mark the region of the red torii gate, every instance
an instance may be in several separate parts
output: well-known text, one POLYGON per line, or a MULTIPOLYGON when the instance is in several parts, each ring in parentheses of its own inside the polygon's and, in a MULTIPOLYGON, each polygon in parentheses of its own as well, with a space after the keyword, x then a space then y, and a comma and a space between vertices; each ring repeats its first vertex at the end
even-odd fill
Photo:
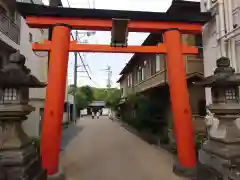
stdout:
POLYGON ((184 17, 180 14, 176 15, 161 13, 157 13, 126 11, 98 10, 50 7, 23 3, 17 3, 18 10, 26 19, 27 24, 32 28, 53 28, 52 40, 42 43, 33 43, 33 51, 50 51, 50 57, 48 81, 44 111, 44 119, 42 128, 41 147, 41 151, 43 167, 47 169, 49 175, 57 173, 58 169, 62 122, 63 106, 64 102, 69 52, 98 52, 121 53, 163 53, 167 54, 167 65, 173 115, 174 119, 174 127, 177 143, 178 159, 181 167, 188 169, 193 169, 196 165, 196 158, 193 135, 191 110, 189 103, 189 96, 186 81, 186 77, 183 58, 183 54, 197 54, 198 50, 194 47, 189 47, 181 42, 181 33, 196 34, 200 34, 202 25, 209 19, 209 14, 199 14, 195 17, 184 17), (156 46, 140 46, 112 47, 108 45, 86 44, 79 44, 75 41, 70 42, 70 33, 71 29, 88 30, 108 31, 112 29, 112 18, 122 18, 129 19, 128 28, 129 32, 164 32, 164 44, 156 46))

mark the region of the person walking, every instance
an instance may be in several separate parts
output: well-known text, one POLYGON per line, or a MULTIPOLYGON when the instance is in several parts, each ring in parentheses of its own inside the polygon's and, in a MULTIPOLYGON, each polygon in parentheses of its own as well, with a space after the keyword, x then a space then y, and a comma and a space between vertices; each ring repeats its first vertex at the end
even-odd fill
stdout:
POLYGON ((97 119, 99 119, 100 112, 98 110, 96 114, 97 115, 97 119))

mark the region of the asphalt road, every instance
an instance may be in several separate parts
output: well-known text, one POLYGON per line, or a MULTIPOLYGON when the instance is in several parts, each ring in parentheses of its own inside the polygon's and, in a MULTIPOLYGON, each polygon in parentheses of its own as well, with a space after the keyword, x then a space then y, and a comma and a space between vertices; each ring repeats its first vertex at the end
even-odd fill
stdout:
POLYGON ((102 117, 99 119, 91 119, 90 117, 86 117, 78 121, 77 125, 71 125, 68 129, 64 130, 63 135, 62 148, 63 150, 61 160, 62 167, 68 180, 185 180, 172 173, 173 157, 167 152, 163 150, 159 150, 145 142, 122 127, 117 122, 113 122, 106 117, 102 117))

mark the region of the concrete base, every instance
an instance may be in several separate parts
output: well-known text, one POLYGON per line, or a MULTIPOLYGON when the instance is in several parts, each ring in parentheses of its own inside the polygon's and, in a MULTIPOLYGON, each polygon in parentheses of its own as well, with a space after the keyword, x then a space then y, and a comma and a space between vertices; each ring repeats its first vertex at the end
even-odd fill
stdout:
POLYGON ((173 172, 177 175, 181 177, 184 177, 193 178, 197 176, 197 166, 193 168, 189 168, 181 166, 179 163, 175 163, 177 164, 174 164, 173 168, 173 172))

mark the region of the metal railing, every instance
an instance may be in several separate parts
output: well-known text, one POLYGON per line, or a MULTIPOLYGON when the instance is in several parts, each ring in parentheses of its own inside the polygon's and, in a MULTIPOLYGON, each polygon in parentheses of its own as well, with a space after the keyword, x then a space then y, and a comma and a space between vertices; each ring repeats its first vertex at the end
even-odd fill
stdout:
POLYGON ((19 44, 20 34, 20 29, 10 18, 5 15, 1 13, 0 14, 0 31, 10 38, 13 41, 18 44, 19 44))

